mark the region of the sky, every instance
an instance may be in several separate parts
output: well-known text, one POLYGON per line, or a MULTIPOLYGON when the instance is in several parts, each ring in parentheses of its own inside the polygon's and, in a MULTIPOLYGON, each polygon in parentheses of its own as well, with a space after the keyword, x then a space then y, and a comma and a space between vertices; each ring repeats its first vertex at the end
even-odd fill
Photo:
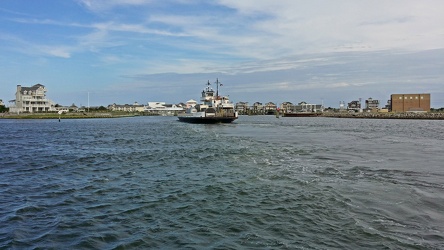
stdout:
POLYGON ((444 10, 444 1, 439 0, 252 0, 109 0, 0 0, 0 97, 8 106, 8 101, 14 99, 17 85, 28 87, 38 83, 46 85, 48 98, 61 105, 106 106, 113 103, 120 104, 163 102, 174 104, 200 98, 200 93, 208 81, 214 84, 217 78, 223 85, 219 90, 222 95, 229 96, 233 102, 263 103, 302 102, 323 104, 327 107, 339 107, 339 103, 370 98, 380 100, 381 106, 385 105, 391 94, 431 93, 431 107, 444 107, 444 10))

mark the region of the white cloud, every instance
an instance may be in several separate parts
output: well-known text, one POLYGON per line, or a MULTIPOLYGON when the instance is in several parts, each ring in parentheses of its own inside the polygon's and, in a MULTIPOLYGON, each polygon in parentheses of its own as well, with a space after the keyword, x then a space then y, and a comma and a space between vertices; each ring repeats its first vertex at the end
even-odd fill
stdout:
POLYGON ((23 40, 22 38, 12 35, 0 34, 0 40, 4 41, 5 43, 12 44, 10 48, 15 51, 25 54, 29 55, 48 56, 58 57, 63 58, 70 58, 72 52, 74 48, 69 46, 49 45, 36 44, 29 41, 23 40))
POLYGON ((83 61, 98 68, 102 66, 107 73, 112 71, 114 75, 106 75, 108 79, 127 76, 143 86, 145 80, 156 87, 171 86, 168 82, 157 82, 153 75, 164 73, 175 73, 167 76, 177 82, 192 81, 212 75, 220 75, 234 83, 238 94, 249 93, 255 98, 255 93, 265 96, 270 93, 303 93, 311 91, 342 93, 349 89, 371 91, 377 86, 389 92, 408 85, 425 91, 429 88, 438 89, 443 82, 441 58, 433 54, 442 55, 442 50, 427 51, 431 49, 444 47, 444 2, 440 0, 376 0, 372 1, 326 0, 307 1, 303 0, 218 0, 214 1, 168 0, 163 1, 137 0, 77 0, 83 8, 75 10, 80 16, 69 20, 69 16, 58 19, 57 15, 29 15, 25 13, 18 15, 13 12, 2 12, 8 15, 4 20, 16 22, 13 26, 27 27, 17 32, 2 27, 0 39, 3 51, 15 51, 49 60, 53 57, 71 58, 81 54, 83 61), (49 39, 39 37, 48 30, 49 39), (420 86, 414 83, 425 82, 420 86), (190 74, 196 78, 187 78, 190 74))
MULTIPOLYGON (((92 43, 97 50, 102 43, 105 48, 110 43, 125 44, 132 36, 120 33, 137 34, 148 40, 152 35, 161 37, 158 42, 176 49, 205 52, 211 55, 222 54, 228 56, 249 59, 270 59, 299 54, 338 51, 372 51, 388 49, 406 49, 415 50, 439 48, 444 45, 444 17, 439 10, 439 6, 444 7, 444 1, 425 1, 426 3, 414 1, 374 1, 370 2, 332 1, 315 0, 310 2, 293 0, 272 1, 234 0, 219 0, 212 5, 215 9, 209 12, 183 13, 173 11, 169 12, 164 9, 151 13, 150 9, 158 7, 160 2, 138 0, 78 0, 81 4, 91 10, 100 11, 118 11, 117 7, 136 7, 147 14, 143 21, 114 19, 112 14, 103 16, 104 21, 87 24, 71 23, 65 24, 50 20, 27 20, 31 22, 43 24, 62 25, 91 29, 90 34, 81 36, 79 46, 92 43), (220 12, 217 8, 221 6, 234 10, 220 12), (168 39, 169 36, 177 37, 182 39, 168 39)), ((161 3, 165 6, 178 2, 184 4, 192 4, 188 1, 168 1, 161 3)), ((80 47, 78 51, 84 51, 80 47)))
POLYGON ((127 5, 134 6, 146 5, 154 2, 151 0, 78 0, 78 2, 87 8, 92 11, 106 11, 119 6, 129 6, 127 5))
POLYGON ((444 7, 444 1, 366 1, 296 1, 292 0, 286 1, 220 0, 219 3, 235 10, 246 17, 261 17, 252 27, 264 33, 270 39, 265 41, 276 48, 280 46, 293 53, 297 53, 301 51, 330 51, 334 49, 349 50, 374 50, 399 48, 416 49, 428 49, 444 46, 444 17, 441 12, 444 7))
POLYGON ((57 57, 65 58, 69 58, 71 57, 70 48, 66 47, 53 47, 43 46, 45 47, 41 47, 41 52, 42 50, 43 54, 49 55, 57 57))

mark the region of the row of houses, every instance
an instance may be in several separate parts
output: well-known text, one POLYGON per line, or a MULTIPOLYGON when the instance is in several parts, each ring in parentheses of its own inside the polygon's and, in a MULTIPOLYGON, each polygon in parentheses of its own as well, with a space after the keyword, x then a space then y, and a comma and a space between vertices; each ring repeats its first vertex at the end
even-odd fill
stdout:
MULTIPOLYGON (((365 109, 360 99, 351 102, 346 105, 344 101, 339 103, 339 111, 357 111, 380 112, 430 112, 430 93, 424 93, 422 94, 392 94, 390 99, 384 107, 379 107, 380 102, 371 98, 365 99, 365 109)), ((60 111, 69 112, 85 112, 87 108, 83 107, 78 108, 74 103, 70 106, 60 106, 46 97, 47 88, 41 84, 36 84, 30 87, 23 87, 17 84, 16 98, 10 101, 9 111, 13 113, 18 113, 27 112, 31 113, 38 112, 56 112, 60 111)), ((319 112, 324 110, 323 104, 311 104, 304 102, 294 104, 290 102, 284 102, 279 105, 272 102, 268 102, 264 104, 257 102, 250 106, 248 102, 239 102, 235 104, 235 109, 241 114, 270 114, 279 109, 286 113, 305 112, 319 112)), ((116 103, 108 105, 107 109, 111 111, 138 112, 144 112, 163 115, 176 114, 182 112, 187 108, 198 103, 192 99, 185 103, 173 104, 168 104, 164 102, 149 102, 146 104, 137 104, 139 103, 121 105, 116 103)), ((0 107, 5 104, 0 99, 0 107)))
POLYGON ((182 103, 178 104, 168 104, 164 102, 149 102, 145 105, 136 103, 132 104, 128 104, 120 105, 115 103, 107 106, 108 110, 112 111, 131 112, 142 112, 154 114, 167 115, 174 115, 185 110, 186 105, 182 103))
POLYGON ((276 110, 280 110, 282 112, 286 113, 309 112, 321 112, 324 110, 324 106, 321 104, 310 104, 305 102, 301 102, 297 104, 294 104, 290 102, 284 102, 279 105, 272 102, 269 102, 264 105, 260 102, 256 102, 251 106, 246 102, 239 102, 235 104, 236 111, 240 114, 274 114, 276 110))
POLYGON ((365 107, 361 104, 361 100, 357 100, 350 102, 346 107, 345 102, 340 102, 340 110, 358 111, 373 112, 430 112, 431 95, 428 93, 424 93, 420 94, 392 94, 390 99, 384 107, 379 107, 380 102, 371 98, 365 99, 365 107))
MULTIPOLYGON (((362 103, 361 99, 352 101, 346 104, 344 101, 339 103, 339 111, 358 112, 430 112, 431 107, 430 106, 431 99, 429 93, 424 93, 420 94, 392 94, 390 99, 385 106, 380 107, 380 101, 369 97, 364 103, 365 107, 362 103)), ((326 108, 321 104, 310 104, 305 102, 301 102, 297 104, 293 104, 290 102, 282 102, 279 106, 273 102, 269 102, 264 105, 260 102, 256 102, 252 105, 249 105, 248 102, 238 102, 236 105, 236 110, 241 114, 268 114, 273 113, 278 109, 285 113, 310 112, 322 112, 326 108)))
MULTIPOLYGON (((9 112, 14 113, 28 113, 51 112, 83 112, 87 111, 87 107, 77 107, 74 103, 70 106, 62 106, 58 105, 53 101, 47 98, 46 95, 47 90, 45 86, 41 84, 36 84, 30 87, 24 87, 20 85, 17 85, 17 89, 14 100, 9 100, 9 112)), ((122 105, 114 104, 108 105, 108 110, 114 111, 137 112, 143 112, 163 114, 172 114, 183 111, 186 106, 185 104, 167 104, 163 102, 149 102, 145 105, 139 104, 137 102, 133 104, 126 104, 122 105)), ((3 100, 0 100, 0 106, 4 106, 3 100)), ((189 103, 195 103, 195 100, 190 100, 189 103)))

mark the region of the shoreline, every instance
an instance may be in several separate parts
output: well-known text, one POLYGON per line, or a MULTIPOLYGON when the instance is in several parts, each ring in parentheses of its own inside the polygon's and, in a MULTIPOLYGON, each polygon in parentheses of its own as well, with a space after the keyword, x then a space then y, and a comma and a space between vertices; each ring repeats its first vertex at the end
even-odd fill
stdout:
POLYGON ((345 118, 368 119, 407 119, 428 120, 444 120, 444 113, 407 113, 334 113, 324 112, 318 117, 339 118, 345 118))
MULTIPOLYGON (((0 113, 0 119, 72 119, 115 118, 121 118, 141 116, 152 116, 155 114, 135 113, 93 112, 95 113, 65 113, 60 115, 56 113, 30 113, 20 114, 0 113)), ((405 119, 428 120, 444 120, 444 112, 420 113, 342 113, 324 112, 311 117, 341 118, 353 119, 405 119)), ((289 116, 287 117, 281 116, 284 118, 306 118, 304 117, 293 117, 289 116)))
POLYGON ((0 114, 0 119, 83 119, 104 118, 117 118, 132 117, 139 116, 139 114, 121 114, 117 113, 115 114, 108 112, 100 113, 102 112, 96 112, 92 113, 65 113, 60 115, 56 113, 36 113, 16 114, 12 114, 4 113, 0 114))

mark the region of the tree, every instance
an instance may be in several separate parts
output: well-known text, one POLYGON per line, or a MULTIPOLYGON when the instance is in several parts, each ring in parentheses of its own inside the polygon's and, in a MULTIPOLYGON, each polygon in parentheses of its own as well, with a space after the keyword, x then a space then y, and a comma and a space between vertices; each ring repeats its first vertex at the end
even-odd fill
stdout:
POLYGON ((10 109, 2 105, 0 107, 0 113, 6 112, 10 111, 8 110, 10 109))

